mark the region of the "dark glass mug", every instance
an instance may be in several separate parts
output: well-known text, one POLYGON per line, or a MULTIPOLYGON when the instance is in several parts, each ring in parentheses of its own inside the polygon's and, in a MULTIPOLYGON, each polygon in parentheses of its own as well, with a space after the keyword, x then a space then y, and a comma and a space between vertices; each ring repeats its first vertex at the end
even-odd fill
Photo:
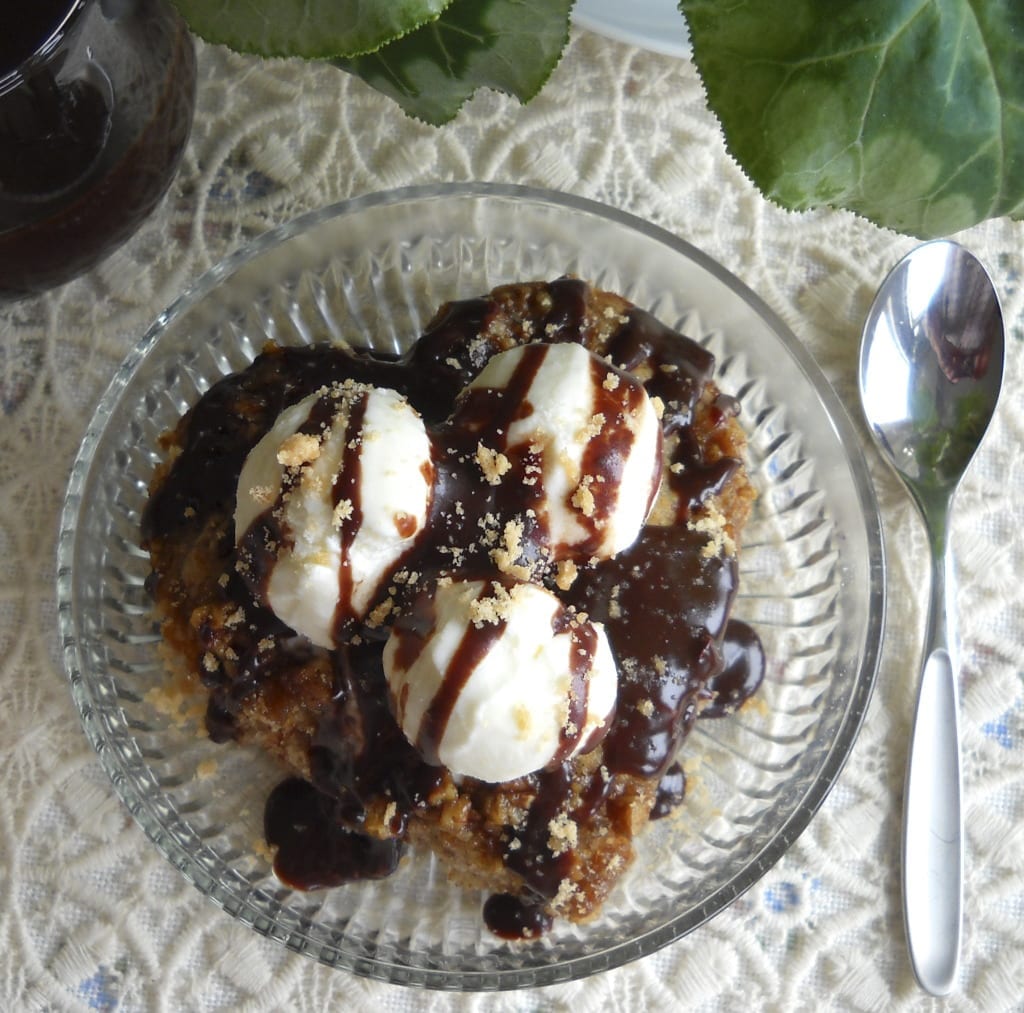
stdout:
POLYGON ((168 0, 21 0, 5 13, 0 42, 0 301, 19 298, 58 285, 92 267, 134 233, 166 191, 176 171, 191 127, 196 85, 195 52, 187 28, 168 0))

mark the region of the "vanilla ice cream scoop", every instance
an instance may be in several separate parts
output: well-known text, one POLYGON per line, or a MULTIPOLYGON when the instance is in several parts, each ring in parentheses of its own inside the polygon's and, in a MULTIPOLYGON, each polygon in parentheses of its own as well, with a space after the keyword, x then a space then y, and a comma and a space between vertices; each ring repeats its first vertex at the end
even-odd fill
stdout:
POLYGON ((247 457, 238 482, 235 519, 239 571, 262 601, 286 624, 320 646, 334 647, 355 621, 364 619, 378 601, 382 585, 415 546, 427 522, 433 491, 434 468, 430 440, 420 416, 399 393, 347 381, 323 388, 285 410, 247 457))
POLYGON ((662 430, 656 409, 640 381, 577 344, 534 343, 513 348, 494 356, 461 394, 451 423, 477 435, 479 456, 489 464, 488 481, 523 484, 522 499, 538 515, 552 559, 609 558, 632 544, 644 524, 658 490, 662 472, 662 430))
POLYGON ((432 595, 424 591, 411 610, 396 621, 382 655, 392 709, 403 732, 429 763, 446 765, 453 773, 489 782, 509 781, 596 747, 609 728, 617 696, 617 670, 603 626, 578 617, 542 586, 523 582, 467 580, 440 583, 432 595))

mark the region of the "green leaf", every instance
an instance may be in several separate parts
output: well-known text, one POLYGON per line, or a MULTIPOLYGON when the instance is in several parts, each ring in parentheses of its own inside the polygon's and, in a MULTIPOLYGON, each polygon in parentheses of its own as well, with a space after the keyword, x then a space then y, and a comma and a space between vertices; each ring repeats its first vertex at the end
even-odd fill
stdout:
POLYGON ((691 31, 693 57, 706 86, 709 104, 720 120, 731 152, 764 195, 793 210, 828 205, 850 209, 881 225, 922 237, 945 235, 991 217, 1024 215, 1024 4, 1019 0, 789 0, 784 5, 772 0, 680 0, 691 31))
POLYGON ((440 18, 370 55, 335 62, 393 99, 409 114, 437 126, 451 120, 478 87, 490 87, 527 102, 538 93, 557 64, 568 40, 569 16, 573 0, 455 0, 440 18))
POLYGON ((375 51, 385 44, 436 19, 452 0, 173 0, 192 30, 207 41, 223 44, 235 50, 265 56, 299 56, 309 58, 326 58, 358 55, 375 51))

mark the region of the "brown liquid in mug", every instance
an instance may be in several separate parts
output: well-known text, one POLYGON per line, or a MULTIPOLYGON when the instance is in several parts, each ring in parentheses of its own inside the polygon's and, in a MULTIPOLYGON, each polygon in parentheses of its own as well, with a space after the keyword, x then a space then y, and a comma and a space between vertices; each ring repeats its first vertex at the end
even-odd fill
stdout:
POLYGON ((188 30, 165 2, 124 4, 124 13, 108 18, 101 5, 63 0, 21 0, 5 13, 0 40, 0 300, 23 297, 64 282, 89 268, 131 235, 155 206, 168 187, 190 131, 195 85, 195 56, 188 30), (44 55, 37 50, 53 37, 44 55))

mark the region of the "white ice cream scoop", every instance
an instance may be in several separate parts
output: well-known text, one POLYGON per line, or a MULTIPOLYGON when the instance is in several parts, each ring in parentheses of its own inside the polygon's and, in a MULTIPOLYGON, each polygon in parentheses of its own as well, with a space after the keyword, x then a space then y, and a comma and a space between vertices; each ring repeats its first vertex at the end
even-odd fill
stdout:
POLYGON ((432 496, 434 472, 430 440, 420 416, 399 393, 346 381, 320 390, 285 410, 248 456, 239 478, 235 516, 240 569, 258 596, 284 622, 319 645, 331 648, 347 621, 364 619, 377 602, 381 587, 417 541, 426 524, 432 496))
POLYGON ((462 393, 452 422, 476 432, 483 447, 521 465, 510 469, 507 481, 527 483, 524 495, 539 514, 553 559, 608 558, 628 547, 638 535, 654 501, 661 478, 662 431, 657 412, 641 383, 576 343, 534 343, 513 348, 494 356, 462 393), (543 496, 536 496, 539 482, 543 496))
POLYGON ((608 730, 617 695, 617 670, 603 626, 575 616, 550 591, 531 583, 470 580, 441 583, 432 595, 425 594, 393 627, 384 651, 384 665, 393 712, 406 736, 428 762, 444 764, 455 774, 495 783, 514 779, 596 746, 608 730))

